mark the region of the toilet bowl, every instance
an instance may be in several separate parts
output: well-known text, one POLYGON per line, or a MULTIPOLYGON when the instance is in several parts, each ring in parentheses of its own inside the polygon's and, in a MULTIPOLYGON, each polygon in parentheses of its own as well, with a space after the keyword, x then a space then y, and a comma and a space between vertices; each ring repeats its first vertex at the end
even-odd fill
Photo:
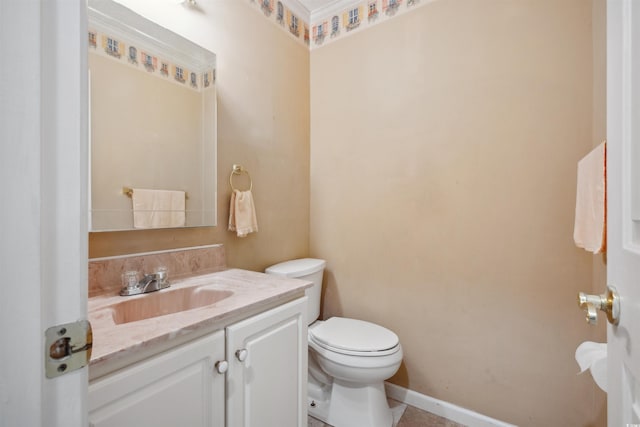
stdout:
POLYGON ((307 258, 285 262, 268 268, 266 273, 287 277, 293 277, 311 281, 315 285, 306 291, 309 298, 308 323, 309 368, 308 383, 308 410, 310 415, 336 427, 391 427, 393 422, 391 411, 387 403, 384 385, 384 381, 396 373, 402 361, 403 353, 397 335, 384 327, 366 321, 340 317, 333 317, 324 321, 318 320, 320 304, 320 292, 325 261, 307 258))
POLYGON ((324 321, 316 321, 309 328, 308 338, 310 365, 317 364, 324 375, 318 378, 310 367, 310 382, 315 382, 316 387, 309 387, 310 414, 336 427, 347 426, 388 427, 393 423, 392 415, 387 403, 384 385, 384 381, 396 373, 402 361, 402 349, 397 337, 393 332, 375 324, 354 319, 334 317, 324 321), (318 389, 323 390, 323 386, 326 391, 318 393, 318 389))

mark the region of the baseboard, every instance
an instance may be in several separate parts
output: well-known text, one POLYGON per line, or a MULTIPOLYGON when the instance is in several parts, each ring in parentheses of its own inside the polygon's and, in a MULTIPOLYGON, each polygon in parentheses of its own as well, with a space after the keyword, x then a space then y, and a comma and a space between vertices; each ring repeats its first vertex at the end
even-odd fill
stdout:
POLYGON ((515 425, 500 421, 450 403, 436 399, 402 387, 389 383, 385 383, 386 392, 388 397, 401 402, 429 412, 467 426, 480 427, 516 427, 515 425))

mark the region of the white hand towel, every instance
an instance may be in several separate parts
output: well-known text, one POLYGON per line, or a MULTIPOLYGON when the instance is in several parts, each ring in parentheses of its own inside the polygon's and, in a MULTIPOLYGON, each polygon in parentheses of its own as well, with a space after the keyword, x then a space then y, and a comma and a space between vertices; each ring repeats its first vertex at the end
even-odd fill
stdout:
POLYGON ((230 205, 230 210, 229 223, 228 227, 229 231, 236 231, 238 237, 244 237, 249 233, 258 231, 257 219, 252 195, 251 191, 244 191, 234 190, 231 196, 230 205))
POLYGON ((158 190, 140 189, 134 188, 132 196, 134 223, 134 228, 141 229, 178 227, 185 226, 185 191, 158 190))
POLYGON ((578 171, 576 205, 574 229, 574 241, 577 246, 595 254, 606 251, 606 142, 603 142, 586 156, 578 164, 578 171))

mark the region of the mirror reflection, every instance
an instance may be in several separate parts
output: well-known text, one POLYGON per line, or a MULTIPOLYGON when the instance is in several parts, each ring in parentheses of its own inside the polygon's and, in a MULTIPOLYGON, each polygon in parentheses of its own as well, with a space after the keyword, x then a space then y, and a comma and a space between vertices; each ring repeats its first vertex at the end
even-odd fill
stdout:
POLYGON ((213 226, 216 219, 216 123, 215 55, 199 46, 110 0, 94 0, 89 2, 90 130, 90 231, 102 231, 181 227, 213 226))

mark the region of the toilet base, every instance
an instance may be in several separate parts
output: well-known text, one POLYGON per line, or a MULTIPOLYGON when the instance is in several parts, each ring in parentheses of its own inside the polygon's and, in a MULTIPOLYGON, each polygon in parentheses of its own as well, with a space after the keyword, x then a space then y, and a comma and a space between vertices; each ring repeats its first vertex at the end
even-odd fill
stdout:
POLYGON ((320 384, 314 381, 309 381, 308 414, 335 427, 391 427, 393 423, 393 415, 388 405, 383 382, 365 385, 349 383, 334 379, 331 385, 320 384))

